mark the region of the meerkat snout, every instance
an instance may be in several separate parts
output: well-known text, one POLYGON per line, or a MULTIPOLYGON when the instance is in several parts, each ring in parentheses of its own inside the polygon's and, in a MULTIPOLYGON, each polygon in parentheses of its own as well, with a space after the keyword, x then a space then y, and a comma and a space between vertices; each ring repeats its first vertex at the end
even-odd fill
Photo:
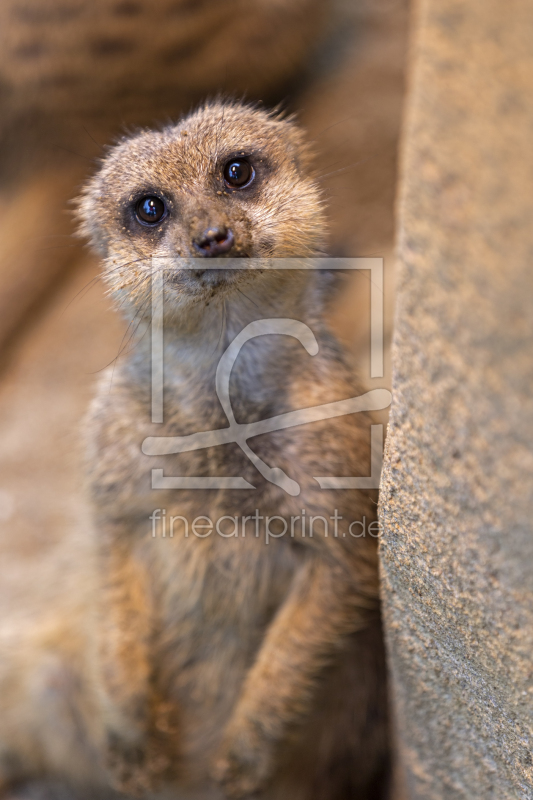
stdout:
POLYGON ((204 257, 215 257, 229 252, 234 246, 235 238, 232 230, 224 225, 207 228, 200 236, 193 240, 193 244, 198 253, 204 257))
MULTIPOLYGON (((193 238, 193 244, 196 251, 203 257, 216 257, 229 253, 235 246, 235 237, 232 229, 223 223, 219 223, 204 230, 200 235, 193 238)), ((248 159, 240 158, 230 158, 223 169, 224 190, 237 191, 250 186, 255 178, 255 170, 252 164, 248 159)), ((248 254, 241 249, 238 255, 242 257, 248 254)))

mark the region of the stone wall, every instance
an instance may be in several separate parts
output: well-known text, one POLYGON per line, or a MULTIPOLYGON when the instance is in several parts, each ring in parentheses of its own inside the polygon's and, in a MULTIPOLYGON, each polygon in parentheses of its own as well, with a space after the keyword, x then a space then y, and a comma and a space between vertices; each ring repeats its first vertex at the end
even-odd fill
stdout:
POLYGON ((398 212, 398 292, 393 360, 393 404, 381 495, 383 597, 401 753, 409 797, 418 800, 533 798, 533 354, 533 5, 527 0, 421 0, 413 22, 412 67, 402 151, 402 172, 398 212))

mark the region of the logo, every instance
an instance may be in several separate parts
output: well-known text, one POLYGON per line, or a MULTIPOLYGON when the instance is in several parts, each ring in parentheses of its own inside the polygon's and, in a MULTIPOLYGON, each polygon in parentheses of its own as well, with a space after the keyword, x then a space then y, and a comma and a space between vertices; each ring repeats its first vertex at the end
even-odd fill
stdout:
MULTIPOLYGON (((359 412, 381 410, 390 406, 391 394, 387 389, 373 389, 360 396, 293 411, 255 422, 240 424, 235 419, 229 393, 230 375, 242 348, 249 341, 258 337, 273 334, 289 336, 298 340, 312 358, 319 352, 319 346, 313 331, 304 322, 286 318, 267 318, 251 322, 234 338, 221 357, 216 370, 216 392, 228 421, 228 427, 176 437, 147 437, 142 444, 142 452, 150 457, 194 451, 230 443, 237 444, 264 479, 277 486, 291 496, 300 495, 300 486, 279 467, 266 464, 249 446, 248 440, 259 435, 359 412)), ((331 269, 332 260, 336 269, 371 269, 371 377, 383 377, 383 260, 378 258, 366 259, 312 259, 304 262, 307 269, 331 269)), ((152 283, 152 422, 163 422, 163 302, 163 270, 161 265, 154 265, 152 283)), ((383 425, 371 425, 371 476, 364 477, 313 476, 321 489, 365 489, 378 487, 382 463, 383 439, 383 425)), ((164 476, 162 469, 152 469, 152 489, 233 489, 254 490, 254 486, 240 476, 212 477, 180 477, 164 476)), ((289 259, 268 259, 270 268, 302 269, 302 261, 295 263, 289 259)), ((212 259, 212 263, 219 262, 214 268, 228 269, 228 259, 212 259)), ((242 269, 242 260, 234 260, 239 262, 234 268, 242 269)))

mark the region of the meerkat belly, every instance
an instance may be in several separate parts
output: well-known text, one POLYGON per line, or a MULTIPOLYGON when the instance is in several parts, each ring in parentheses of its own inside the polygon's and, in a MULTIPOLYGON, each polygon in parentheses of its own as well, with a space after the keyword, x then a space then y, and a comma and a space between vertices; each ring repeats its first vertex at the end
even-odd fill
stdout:
POLYGON ((160 631, 157 642, 159 673, 156 678, 161 694, 175 702, 179 721, 180 750, 184 759, 201 765, 218 742, 224 725, 241 691, 246 674, 253 662, 269 624, 287 595, 295 572, 303 556, 302 548, 285 541, 273 541, 267 545, 263 537, 254 535, 253 529, 243 537, 239 518, 225 514, 215 517, 205 516, 214 522, 214 529, 207 535, 208 523, 202 519, 205 529, 195 528, 201 536, 196 535, 184 524, 190 514, 167 511, 166 535, 153 537, 149 543, 151 568, 157 574, 155 606, 159 609, 157 625, 160 631), (170 535, 170 516, 181 517, 175 521, 170 535))

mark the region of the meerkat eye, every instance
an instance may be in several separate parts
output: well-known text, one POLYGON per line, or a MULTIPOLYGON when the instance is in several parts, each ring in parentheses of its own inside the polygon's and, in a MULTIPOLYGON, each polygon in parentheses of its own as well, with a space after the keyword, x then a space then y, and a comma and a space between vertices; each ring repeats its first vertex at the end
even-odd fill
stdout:
POLYGON ((147 195, 138 200, 135 206, 135 214, 139 222, 144 225, 154 226, 161 222, 167 213, 167 207, 164 201, 159 197, 152 195, 147 195))
POLYGON ((249 161, 245 159, 240 158, 238 159, 232 159, 225 164, 224 171, 224 179, 227 186, 231 188, 243 188, 251 184, 255 176, 255 171, 249 161))

